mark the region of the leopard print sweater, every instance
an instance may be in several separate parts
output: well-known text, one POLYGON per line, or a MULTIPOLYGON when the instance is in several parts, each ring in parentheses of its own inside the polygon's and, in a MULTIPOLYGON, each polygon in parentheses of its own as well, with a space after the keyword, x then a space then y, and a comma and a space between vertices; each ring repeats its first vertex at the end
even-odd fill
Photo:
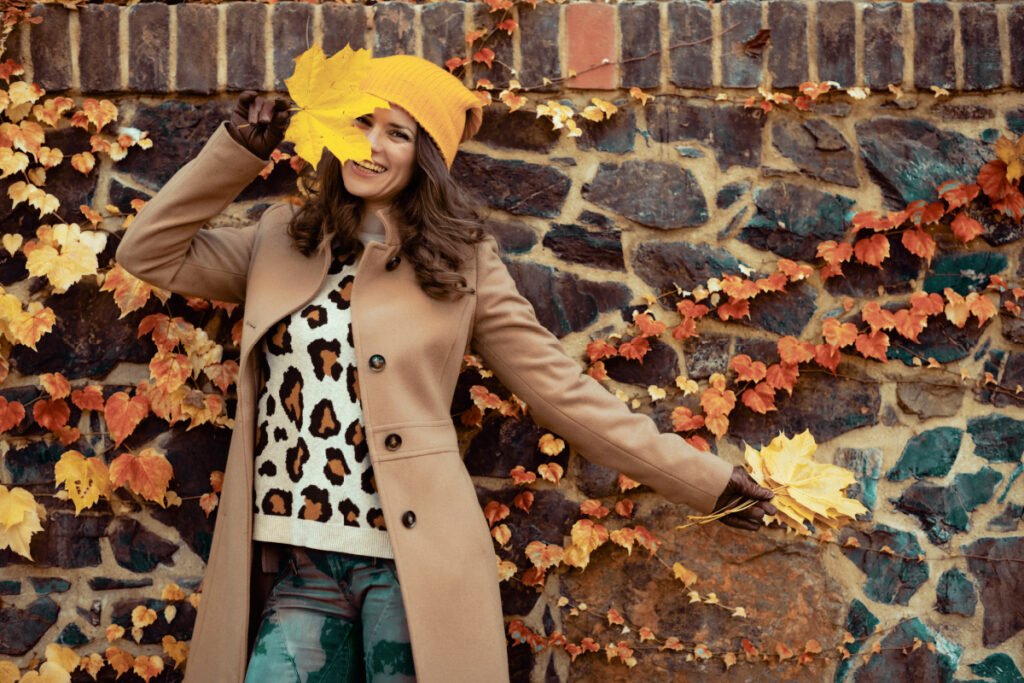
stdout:
POLYGON ((257 439, 255 447, 254 539, 264 541, 385 558, 393 558, 363 430, 356 359, 352 334, 350 304, 357 257, 353 254, 336 254, 320 291, 306 307, 282 319, 267 332, 260 344, 261 375, 257 400, 257 439))

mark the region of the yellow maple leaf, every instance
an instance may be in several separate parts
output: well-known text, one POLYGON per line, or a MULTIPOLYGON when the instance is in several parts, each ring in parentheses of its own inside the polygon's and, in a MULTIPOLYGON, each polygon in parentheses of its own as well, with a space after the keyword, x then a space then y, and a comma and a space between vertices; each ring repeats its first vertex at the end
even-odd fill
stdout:
POLYGON ((369 68, 370 54, 365 50, 352 50, 348 45, 328 59, 319 45, 315 44, 297 58, 293 75, 285 81, 289 94, 299 107, 299 111, 292 116, 284 139, 294 143, 297 154, 314 166, 319 162, 324 146, 342 162, 349 160, 368 160, 371 155, 371 147, 364 133, 354 125, 355 119, 378 108, 391 108, 385 100, 365 93, 359 88, 369 68))
POLYGON ((70 683, 71 679, 70 673, 54 662, 45 662, 38 671, 32 671, 28 672, 20 679, 20 683, 70 683))
POLYGON ((45 649, 45 654, 46 660, 59 666, 69 674, 78 668, 80 659, 79 655, 70 648, 54 643, 49 643, 45 649))
POLYGON ((87 458, 77 450, 69 450, 63 454, 54 467, 55 480, 57 484, 63 485, 70 499, 75 505, 76 515, 95 504, 102 496, 107 497, 110 492, 109 469, 101 457, 87 458))
POLYGON ((32 535, 42 530, 37 504, 33 495, 25 489, 18 487, 10 489, 0 484, 0 549, 9 548, 14 552, 30 560, 32 560, 29 545, 32 535))

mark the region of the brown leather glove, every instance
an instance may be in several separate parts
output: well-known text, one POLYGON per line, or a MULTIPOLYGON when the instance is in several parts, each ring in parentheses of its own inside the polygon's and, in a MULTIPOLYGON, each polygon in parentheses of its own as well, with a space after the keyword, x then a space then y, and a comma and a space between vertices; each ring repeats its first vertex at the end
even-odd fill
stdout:
POLYGON ((759 485, 742 466, 735 466, 731 475, 730 479, 715 505, 715 512, 743 500, 754 499, 760 501, 754 505, 744 510, 730 514, 720 519, 721 522, 732 527, 747 530, 757 530, 763 526, 763 516, 777 513, 775 506, 768 502, 774 495, 770 490, 759 485))
POLYGON ((248 89, 240 95, 229 120, 226 125, 229 133, 234 140, 260 158, 268 159, 271 153, 283 140, 290 116, 288 111, 290 104, 289 100, 280 96, 266 97, 248 89))

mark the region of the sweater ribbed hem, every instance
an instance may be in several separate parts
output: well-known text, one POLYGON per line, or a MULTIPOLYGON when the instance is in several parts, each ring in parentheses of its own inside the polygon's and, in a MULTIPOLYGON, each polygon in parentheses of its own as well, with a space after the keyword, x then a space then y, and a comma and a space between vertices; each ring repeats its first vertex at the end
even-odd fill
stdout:
POLYGON ((305 520, 288 517, 256 514, 253 520, 253 538, 259 541, 306 547, 332 552, 342 552, 380 558, 394 559, 387 531, 346 526, 347 525, 305 520))

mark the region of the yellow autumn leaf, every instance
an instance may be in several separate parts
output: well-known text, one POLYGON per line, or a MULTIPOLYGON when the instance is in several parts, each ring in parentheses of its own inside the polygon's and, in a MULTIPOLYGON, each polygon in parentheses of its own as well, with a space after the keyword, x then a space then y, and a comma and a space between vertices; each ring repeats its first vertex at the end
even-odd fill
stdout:
POLYGON ((58 485, 63 485, 70 500, 75 504, 76 516, 99 501, 101 496, 105 497, 110 494, 109 469, 101 457, 87 458, 77 450, 69 450, 63 454, 54 467, 55 481, 58 485))
POLYGON ((179 641, 172 635, 164 635, 161 642, 164 652, 174 660, 175 664, 175 668, 181 668, 182 664, 187 660, 189 649, 188 643, 179 641))
POLYGON ((27 256, 26 267, 30 274, 37 277, 46 277, 54 288, 54 292, 62 293, 86 275, 95 275, 98 269, 98 259, 94 247, 105 247, 105 233, 90 236, 83 240, 83 234, 77 224, 59 224, 52 226, 41 226, 37 232, 37 239, 26 244, 24 250, 27 256))
POLYGON ((12 256, 21 248, 23 241, 23 236, 16 233, 3 234, 2 240, 2 244, 5 250, 12 256))
POLYGON ((538 446, 542 453, 552 457, 556 456, 564 450, 565 446, 565 442, 549 433, 546 433, 539 438, 538 446))
POLYGON ((8 147, 0 148, 0 179, 4 178, 27 169, 29 162, 28 156, 22 152, 17 152, 8 147))
POLYGON ((32 559, 29 546, 32 535, 42 530, 37 503, 32 494, 23 488, 17 487, 10 489, 0 484, 0 549, 9 548, 14 552, 30 560, 32 559))
POLYGON ((49 643, 45 649, 45 656, 47 661, 56 664, 70 674, 78 668, 80 659, 79 655, 70 648, 54 643, 49 643))
POLYGON ((289 94, 301 109, 292 116, 284 139, 294 143, 297 154, 315 167, 320 160, 323 148, 327 147, 341 162, 351 159, 366 160, 371 157, 371 147, 365 135, 354 124, 355 119, 378 108, 390 108, 385 100, 363 93, 360 87, 369 69, 370 53, 365 50, 352 50, 348 45, 330 58, 326 57, 320 46, 316 43, 297 58, 293 75, 285 81, 289 94))
POLYGON ((697 582, 699 576, 694 572, 686 568, 680 562, 675 562, 672 567, 674 576, 683 583, 684 587, 688 588, 697 582))
POLYGON ((20 679, 20 683, 70 683, 71 679, 70 673, 54 662, 45 662, 38 671, 31 671, 27 673, 20 679))
POLYGON ((16 683, 20 677, 20 669, 10 661, 0 661, 0 683, 16 683))

